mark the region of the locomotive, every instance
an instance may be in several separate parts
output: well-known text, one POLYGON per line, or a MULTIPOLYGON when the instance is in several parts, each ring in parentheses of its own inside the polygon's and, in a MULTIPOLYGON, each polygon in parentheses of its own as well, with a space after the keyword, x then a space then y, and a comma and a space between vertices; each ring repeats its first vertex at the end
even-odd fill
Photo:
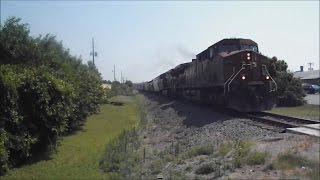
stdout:
POLYGON ((260 53, 258 47, 257 43, 249 39, 231 38, 233 39, 224 39, 212 45, 200 53, 196 55, 196 58, 189 62, 181 64, 148 82, 137 84, 137 90, 153 92, 168 96, 179 97, 189 100, 218 105, 242 112, 246 112, 270 110, 275 106, 276 101, 275 92, 278 86, 268 72, 268 67, 270 64, 268 58, 260 53))

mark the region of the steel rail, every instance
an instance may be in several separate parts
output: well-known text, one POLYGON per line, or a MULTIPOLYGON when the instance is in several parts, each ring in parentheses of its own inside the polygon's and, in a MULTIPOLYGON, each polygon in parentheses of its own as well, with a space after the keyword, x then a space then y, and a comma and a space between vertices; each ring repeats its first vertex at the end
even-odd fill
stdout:
POLYGON ((298 122, 300 124, 315 124, 320 123, 320 121, 319 120, 315 120, 303 118, 289 116, 277 114, 266 112, 257 112, 253 113, 250 113, 250 115, 267 116, 279 119, 287 120, 285 121, 297 123, 298 122))

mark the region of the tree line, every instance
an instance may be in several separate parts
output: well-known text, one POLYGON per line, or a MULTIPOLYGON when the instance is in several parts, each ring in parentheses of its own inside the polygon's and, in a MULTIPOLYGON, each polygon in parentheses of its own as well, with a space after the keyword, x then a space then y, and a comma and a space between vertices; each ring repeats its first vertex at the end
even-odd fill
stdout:
POLYGON ((99 104, 103 103, 104 92, 101 86, 102 80, 101 76, 97 69, 91 61, 87 64, 83 64, 80 58, 70 55, 69 50, 63 47, 62 42, 57 41, 55 36, 49 34, 42 36, 35 37, 31 36, 28 24, 21 23, 21 18, 10 17, 5 21, 0 30, 0 108, 0 175, 3 175, 9 168, 20 165, 43 152, 49 152, 55 149, 60 138, 64 135, 79 129, 84 123, 87 117, 92 114, 98 112, 99 108, 99 104))

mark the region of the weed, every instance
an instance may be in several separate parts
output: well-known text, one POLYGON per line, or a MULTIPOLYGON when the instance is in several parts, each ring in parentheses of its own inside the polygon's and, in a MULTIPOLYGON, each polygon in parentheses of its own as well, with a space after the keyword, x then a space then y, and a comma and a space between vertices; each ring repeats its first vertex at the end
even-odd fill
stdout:
POLYGON ((215 171, 214 170, 214 169, 212 164, 203 164, 205 165, 201 165, 195 172, 197 174, 209 174, 215 171))
POLYGON ((154 161, 150 164, 149 169, 151 172, 151 174, 159 174, 164 166, 165 162, 162 160, 156 160, 158 161, 154 161))
POLYGON ((306 174, 306 178, 307 177, 312 180, 319 180, 320 178, 320 173, 319 175, 320 170, 319 163, 317 163, 316 165, 315 163, 315 167, 314 165, 312 171, 311 171, 306 174))
POLYGON ((186 178, 186 176, 180 172, 175 172, 177 171, 173 172, 174 173, 170 174, 170 176, 169 180, 185 180, 186 178))
POLYGON ((236 167, 240 167, 244 164, 246 163, 246 156, 249 154, 251 146, 253 145, 253 143, 249 141, 245 140, 241 140, 237 145, 235 149, 235 153, 234 164, 236 167))
POLYGON ((224 143, 226 144, 222 144, 219 148, 219 154, 223 156, 224 156, 229 153, 232 149, 232 144, 230 143, 224 143))
POLYGON ((101 169, 108 174, 113 173, 118 173, 124 178, 131 175, 131 171, 136 168, 142 158, 142 154, 138 154, 138 150, 140 146, 139 129, 134 127, 129 130, 125 130, 117 137, 113 139, 107 144, 105 152, 102 159, 99 164, 101 169))
POLYGON ((163 159, 165 162, 169 162, 174 161, 174 156, 169 154, 167 154, 163 156, 163 159))
POLYGON ((188 159, 196 156, 203 155, 208 155, 212 154, 212 147, 210 146, 199 146, 201 147, 196 147, 182 154, 181 157, 183 159, 188 159))
POLYGON ((193 169, 192 168, 191 166, 187 166, 185 170, 189 172, 193 169))
POLYGON ((308 178, 308 179, 317 180, 320 178, 319 171, 319 161, 315 161, 307 159, 306 157, 298 156, 297 154, 291 153, 285 153, 287 154, 282 154, 278 156, 277 160, 272 163, 272 168, 282 170, 287 170, 291 171, 292 170, 296 171, 296 170, 301 168, 304 167, 304 169, 307 169, 305 173, 301 174, 301 172, 297 172, 297 175, 304 176, 308 178))
POLYGON ((296 155, 296 154, 291 153, 287 153, 285 154, 279 155, 277 161, 273 164, 276 169, 286 170, 287 169, 292 169, 295 167, 309 166, 313 166, 313 163, 309 160, 304 157, 296 155))
POLYGON ((246 162, 247 164, 252 165, 257 165, 264 164, 268 155, 266 152, 255 152, 251 154, 247 157, 246 162))

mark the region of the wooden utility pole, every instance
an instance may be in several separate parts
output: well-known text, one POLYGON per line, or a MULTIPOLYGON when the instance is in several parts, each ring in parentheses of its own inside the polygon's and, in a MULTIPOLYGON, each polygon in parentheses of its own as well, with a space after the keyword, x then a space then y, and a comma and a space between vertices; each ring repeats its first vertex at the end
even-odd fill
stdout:
POLYGON ((93 65, 95 65, 94 59, 96 55, 97 57, 97 52, 95 52, 94 47, 94 38, 92 38, 92 52, 89 54, 92 55, 93 61, 93 65))
POLYGON ((122 70, 121 71, 121 83, 123 83, 123 81, 122 70))
POLYGON ((116 81, 115 74, 115 64, 114 66, 114 71, 113 69, 114 75, 114 81, 116 81))

